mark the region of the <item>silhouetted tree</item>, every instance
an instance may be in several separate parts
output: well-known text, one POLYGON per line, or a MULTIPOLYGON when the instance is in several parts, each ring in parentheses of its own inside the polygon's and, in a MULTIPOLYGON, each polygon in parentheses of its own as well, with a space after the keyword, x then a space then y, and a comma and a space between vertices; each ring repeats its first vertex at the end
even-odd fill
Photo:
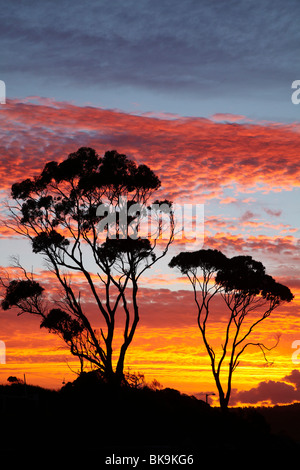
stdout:
POLYGON ((42 254, 49 268, 55 275, 63 291, 62 300, 53 308, 49 308, 43 287, 22 269, 26 278, 1 282, 7 288, 1 305, 4 310, 18 306, 19 311, 41 316, 41 326, 60 336, 70 348, 71 353, 80 359, 82 367, 87 362, 99 370, 106 380, 120 383, 124 378, 124 361, 127 350, 132 341, 139 320, 138 295, 138 284, 140 276, 156 262, 165 255, 173 238, 173 218, 172 205, 168 200, 170 221, 170 235, 164 243, 158 246, 157 241, 164 229, 160 223, 156 228, 156 234, 142 238, 139 231, 142 215, 149 214, 149 199, 160 186, 160 180, 147 165, 139 165, 116 151, 108 151, 100 158, 93 148, 82 147, 60 163, 53 161, 47 163, 39 176, 12 185, 12 196, 16 204, 9 207, 11 216, 6 225, 30 240, 33 252, 42 254), (89 312, 67 272, 79 273, 85 282, 84 287, 89 289, 90 297, 102 318, 101 329, 95 330, 89 320, 89 312), (123 339, 114 367, 113 360, 113 347, 117 318, 121 318, 121 311, 124 319, 123 339))
POLYGON ((277 282, 265 272, 265 268, 261 262, 253 260, 251 256, 236 256, 232 258, 228 258, 219 250, 204 249, 194 252, 182 252, 173 258, 168 266, 179 268, 182 274, 186 275, 191 283, 198 312, 197 319, 205 347, 210 359, 212 371, 219 395, 220 406, 223 410, 227 409, 230 398, 233 372, 237 368, 241 356, 249 346, 259 346, 265 357, 265 350, 271 350, 262 343, 250 341, 249 337, 257 325, 270 316, 271 312, 283 302, 289 302, 294 298, 289 288, 277 282), (225 334, 220 353, 217 352, 210 342, 209 321, 213 315, 212 301, 217 295, 221 296, 227 308, 223 315, 226 319, 225 334))
POLYGON ((18 378, 15 376, 9 376, 7 379, 7 381, 11 384, 22 384, 24 383, 22 379, 18 378))

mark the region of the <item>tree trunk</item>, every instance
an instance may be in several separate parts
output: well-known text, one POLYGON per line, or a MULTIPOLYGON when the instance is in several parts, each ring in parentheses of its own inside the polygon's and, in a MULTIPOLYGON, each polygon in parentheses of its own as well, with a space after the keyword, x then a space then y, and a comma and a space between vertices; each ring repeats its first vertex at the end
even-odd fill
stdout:
POLYGON ((219 401, 222 412, 226 413, 228 410, 229 397, 229 393, 228 393, 225 395, 222 387, 219 375, 217 372, 214 372, 214 376, 216 385, 218 390, 219 396, 219 401))
POLYGON ((227 396, 224 396, 224 394, 222 395, 220 395, 219 399, 221 411, 224 413, 227 413, 228 411, 228 404, 229 400, 227 396))
POLYGON ((127 349, 128 348, 123 348, 124 344, 123 344, 121 349, 120 354, 117 365, 115 373, 117 382, 121 385, 124 379, 124 366, 125 356, 127 349))

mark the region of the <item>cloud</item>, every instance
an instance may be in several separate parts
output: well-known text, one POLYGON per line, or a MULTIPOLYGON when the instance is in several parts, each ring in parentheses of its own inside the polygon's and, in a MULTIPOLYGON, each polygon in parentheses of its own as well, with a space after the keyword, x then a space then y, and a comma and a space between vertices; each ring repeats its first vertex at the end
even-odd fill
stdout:
POLYGON ((277 217, 281 216, 282 212, 281 210, 273 210, 268 208, 264 208, 264 210, 268 215, 272 216, 277 217))
POLYGON ((248 125, 220 123, 201 118, 186 118, 162 119, 129 114, 114 110, 108 110, 86 106, 81 107, 66 103, 57 102, 37 104, 10 100, 1 111, 0 121, 1 131, 1 146, 0 175, 3 189, 8 189, 14 182, 39 173, 48 160, 61 160, 81 146, 92 146, 101 154, 110 149, 116 149, 141 163, 149 164, 162 180, 162 193, 174 201, 204 202, 208 198, 219 198, 222 204, 236 202, 232 196, 224 197, 223 189, 235 183, 237 191, 259 191, 289 190, 300 185, 300 165, 298 157, 298 149, 300 145, 300 133, 295 125, 254 124, 248 125))
POLYGON ((300 243, 299 238, 289 235, 278 237, 263 235, 248 235, 234 234, 227 232, 216 232, 213 236, 207 235, 205 239, 205 246, 211 248, 218 249, 222 251, 233 250, 237 252, 250 252, 248 253, 262 252, 272 254, 282 254, 296 256, 299 252, 300 243))
POLYGON ((272 404, 272 405, 293 403, 300 400, 300 372, 297 370, 293 370, 290 375, 286 376, 279 381, 269 380, 260 382, 256 387, 254 387, 247 391, 240 391, 234 390, 230 401, 231 406, 239 404, 237 403, 248 404, 272 404))
POLYGON ((223 204, 229 204, 237 202, 237 199, 233 197, 228 196, 228 197, 225 198, 220 200, 220 203, 223 204))
MULTIPOLYGON (((161 179, 162 185, 157 197, 169 198, 175 202, 204 203, 216 199, 226 209, 226 204, 238 202, 239 194, 248 191, 259 191, 288 190, 300 186, 300 165, 298 154, 300 143, 300 132, 296 124, 284 125, 271 123, 257 124, 232 124, 216 122, 202 118, 158 117, 138 115, 88 106, 79 106, 69 103, 35 97, 21 101, 11 100, 1 108, 0 123, 1 142, 0 147, 0 171, 2 200, 7 199, 12 183, 39 174, 45 163, 52 160, 60 161, 82 146, 91 146, 102 156, 106 150, 116 149, 140 163, 147 163, 161 179), (233 181, 235 185, 234 196, 228 196, 227 188, 232 188, 233 181)), ((299 251, 299 241, 293 228, 286 224, 275 224, 262 220, 253 220, 255 213, 248 209, 239 219, 220 218, 205 216, 205 246, 222 250, 226 253, 235 252, 250 254, 259 258, 267 256, 296 256, 299 251), (277 232, 265 234, 266 229, 277 232)), ((6 239, 14 235, 6 226, 0 226, 0 238, 6 239)), ((174 245, 180 249, 186 240, 177 240, 174 245)), ((5 217, 5 208, 2 204, 1 218, 5 217)), ((273 210, 271 214, 278 218, 277 211, 273 210)))
POLYGON ((293 384, 298 392, 299 390, 300 392, 300 371, 296 369, 293 369, 290 375, 285 376, 282 380, 293 384))
POLYGON ((69 0, 61 0, 59 14, 50 2, 27 2, 21 6, 10 1, 3 10, 3 23, 0 33, 2 48, 2 69, 26 79, 40 77, 41 81, 48 80, 86 86, 113 87, 123 85, 161 90, 180 90, 185 93, 193 89, 203 96, 209 91, 218 96, 229 91, 239 95, 248 94, 259 88, 271 90, 273 85, 290 79, 294 72, 293 60, 297 53, 297 45, 299 41, 299 29, 296 21, 299 5, 295 2, 284 6, 279 0, 263 2, 236 2, 232 0, 220 4, 207 1, 165 2, 142 0, 138 2, 117 0, 112 3, 101 3, 91 0, 88 7, 82 3, 69 0))
POLYGON ((236 122, 245 121, 249 122, 250 120, 246 116, 233 114, 229 113, 216 113, 211 116, 211 118, 212 120, 217 121, 221 121, 236 122))
POLYGON ((240 221, 243 222, 248 221, 257 215, 254 214, 254 213, 248 210, 240 217, 240 221))

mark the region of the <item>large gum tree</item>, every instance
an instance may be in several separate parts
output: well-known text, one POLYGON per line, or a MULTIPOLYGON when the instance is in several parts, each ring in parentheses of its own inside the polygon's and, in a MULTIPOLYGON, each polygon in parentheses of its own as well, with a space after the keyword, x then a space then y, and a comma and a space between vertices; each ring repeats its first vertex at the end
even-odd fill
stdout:
POLYGON ((16 307, 20 312, 40 316, 41 326, 58 335, 65 341, 73 355, 79 358, 82 370, 88 365, 97 370, 106 381, 118 384, 126 381, 124 370, 126 352, 132 341, 140 318, 138 299, 139 280, 143 273, 166 254, 174 235, 172 205, 169 201, 164 201, 164 207, 169 207, 170 228, 168 237, 161 243, 157 243, 162 231, 162 227, 157 216, 156 233, 141 237, 138 230, 142 212, 149 211, 149 199, 160 186, 160 180, 147 165, 139 165, 116 151, 107 151, 102 158, 92 148, 82 147, 60 162, 52 161, 47 163, 39 176, 27 179, 12 186, 11 194, 14 201, 9 207, 10 215, 5 224, 16 233, 30 240, 33 252, 42 254, 48 268, 55 275, 63 295, 55 303, 47 301, 47 290, 24 269, 22 278, 1 280, 5 290, 2 306, 4 310, 16 307), (77 283, 73 283, 69 273, 77 273, 84 282, 84 289, 89 291, 89 305, 91 301, 99 315, 100 328, 95 328, 77 283), (114 351, 116 325, 123 323, 121 345, 114 351), (127 214, 124 219, 124 209, 122 201, 126 201, 127 214), (130 213, 131 206, 141 208, 130 213), (128 230, 134 222, 134 230, 128 230))

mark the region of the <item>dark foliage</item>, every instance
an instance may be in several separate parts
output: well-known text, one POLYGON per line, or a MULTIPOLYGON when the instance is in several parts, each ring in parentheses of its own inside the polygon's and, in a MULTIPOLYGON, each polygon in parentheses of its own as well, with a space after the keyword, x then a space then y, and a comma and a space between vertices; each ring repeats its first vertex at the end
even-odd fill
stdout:
POLYGON ((133 239, 129 238, 125 239, 108 239, 98 248, 97 253, 100 259, 106 259, 112 263, 123 254, 125 253, 133 255, 134 259, 140 260, 148 257, 152 255, 155 256, 152 252, 152 248, 149 239, 141 239, 143 238, 133 239))
POLYGON ((206 249, 208 250, 203 249, 195 252, 182 252, 172 258, 169 264, 171 268, 177 267, 184 274, 198 267, 205 270, 209 270, 218 271, 224 268, 227 258, 223 253, 218 250, 206 249))
POLYGON ((37 297, 41 295, 44 290, 44 288, 40 286, 38 282, 32 280, 26 279, 28 280, 12 280, 9 284, 6 290, 4 299, 2 301, 1 306, 3 310, 7 310, 14 306, 18 305, 20 301, 25 300, 30 297, 37 297))
POLYGON ((32 179, 27 179, 19 183, 15 183, 12 187, 11 193, 13 198, 27 200, 26 205, 31 204, 29 198, 33 195, 40 192, 44 189, 53 181, 57 183, 66 182, 76 182, 76 191, 81 191, 84 193, 92 192, 96 189, 105 186, 111 186, 116 189, 125 188, 130 192, 136 190, 154 190, 160 187, 160 180, 148 166, 144 164, 137 166, 135 162, 128 159, 126 155, 120 154, 115 150, 105 152, 104 158, 99 157, 93 148, 85 147, 81 147, 75 152, 70 154, 68 158, 59 163, 53 161, 46 164, 39 177, 32 179))
POLYGON ((57 333, 61 334, 66 342, 70 342, 72 338, 79 336, 78 335, 82 332, 84 328, 82 324, 77 320, 73 318, 66 312, 58 308, 56 308, 51 310, 45 317, 42 321, 40 325, 41 328, 47 328, 50 332, 57 333))
POLYGON ((34 253, 43 252, 45 252, 49 247, 54 246, 58 248, 60 247, 69 245, 69 240, 68 240, 63 236, 54 230, 51 230, 50 233, 44 232, 42 232, 32 239, 32 249, 34 253))
POLYGON ((250 256, 236 256, 227 260, 222 269, 218 270, 216 277, 216 283, 222 285, 225 289, 225 291, 231 291, 236 290, 248 295, 260 295, 268 300, 275 299, 278 301, 290 301, 293 299, 293 295, 288 287, 276 282, 272 277, 266 274, 265 268, 261 262, 255 260, 250 256))
POLYGON ((255 295, 259 295, 268 300, 274 300, 278 303, 282 301, 290 302, 294 297, 289 288, 277 282, 270 276, 266 274, 265 268, 261 262, 255 260, 250 256, 235 256, 231 258, 226 257, 223 253, 217 250, 207 249, 203 249, 195 252, 182 252, 173 258, 169 264, 171 268, 177 267, 183 274, 192 273, 198 268, 205 272, 215 273, 215 282, 224 288, 225 292, 231 292, 236 291, 248 296, 255 295))

